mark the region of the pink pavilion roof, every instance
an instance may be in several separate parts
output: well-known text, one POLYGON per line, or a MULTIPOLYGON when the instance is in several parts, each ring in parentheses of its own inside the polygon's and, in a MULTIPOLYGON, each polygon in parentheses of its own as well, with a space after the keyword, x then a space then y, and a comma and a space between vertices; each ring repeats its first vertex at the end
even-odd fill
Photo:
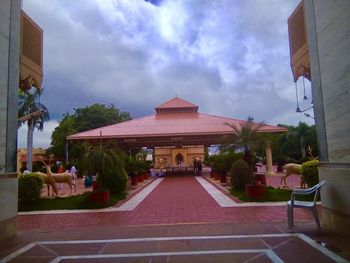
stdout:
MULTIPOLYGON (((226 123, 234 124, 238 126, 244 121, 235 119, 217 116, 196 112, 178 112, 176 109, 172 112, 163 112, 139 118, 134 119, 124 122, 95 129, 71 135, 66 138, 69 140, 91 139, 106 138, 132 138, 149 137, 172 136, 191 136, 214 135, 219 135, 232 134, 232 128, 225 124, 226 123)), ((178 98, 175 98, 155 108, 167 107, 170 108, 199 107, 191 103, 188 103, 178 98)), ((283 132, 287 129, 276 126, 266 125, 259 131, 264 132, 283 132)))
POLYGON ((198 106, 192 103, 177 97, 176 97, 172 99, 171 99, 160 105, 155 108, 155 109, 157 113, 172 112, 181 112, 179 111, 186 112, 197 112, 198 110, 198 106))

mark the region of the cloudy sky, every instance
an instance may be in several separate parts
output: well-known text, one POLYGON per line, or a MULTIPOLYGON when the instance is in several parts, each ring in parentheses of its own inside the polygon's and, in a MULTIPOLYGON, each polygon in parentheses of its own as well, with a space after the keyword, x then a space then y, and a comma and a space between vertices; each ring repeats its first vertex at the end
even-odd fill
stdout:
MULTIPOLYGON (((44 29, 44 94, 41 101, 50 109, 51 121, 45 125, 44 133, 35 132, 34 145, 38 147, 49 147, 51 133, 64 112, 73 112, 73 108, 83 107, 95 102, 114 105, 122 110, 129 111, 134 118, 154 113, 154 107, 177 95, 198 105, 201 112, 246 120, 250 114, 256 121, 265 121, 271 124, 297 124, 300 120, 311 124, 313 120, 295 112, 296 104, 295 90, 290 67, 287 21, 288 17, 297 5, 300 0, 153 0, 148 2, 140 0, 24 0, 23 9, 44 29)), ((19 147, 24 146, 26 142, 26 129, 22 127, 19 131, 19 147)), ((300 102, 302 109, 310 106, 310 100, 300 102)), ((310 86, 306 80, 306 94, 310 98, 310 86)), ((298 84, 302 96, 302 80, 298 84)))

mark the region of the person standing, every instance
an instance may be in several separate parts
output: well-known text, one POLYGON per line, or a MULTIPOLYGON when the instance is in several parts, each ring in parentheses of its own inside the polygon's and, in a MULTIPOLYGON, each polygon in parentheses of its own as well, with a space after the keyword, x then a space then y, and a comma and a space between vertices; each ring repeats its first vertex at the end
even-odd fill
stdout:
POLYGON ((76 183, 76 173, 77 171, 74 165, 73 164, 70 170, 70 174, 72 175, 72 180, 75 185, 76 183))
POLYGON ((199 177, 202 173, 202 164, 201 160, 198 160, 197 163, 197 168, 199 177))

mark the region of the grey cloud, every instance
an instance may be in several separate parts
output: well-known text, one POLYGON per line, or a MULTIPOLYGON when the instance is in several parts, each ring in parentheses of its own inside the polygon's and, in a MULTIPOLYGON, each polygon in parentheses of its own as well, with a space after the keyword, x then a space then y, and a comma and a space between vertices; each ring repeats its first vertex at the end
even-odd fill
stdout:
POLYGON ((45 38, 44 47, 45 74, 44 78, 45 94, 43 101, 47 103, 53 118, 59 118, 65 112, 95 102, 108 104, 112 103, 123 110, 130 111, 134 117, 153 113, 155 106, 172 97, 176 94, 199 105, 201 112, 245 119, 249 114, 257 119, 276 122, 280 119, 291 123, 302 116, 292 113, 295 109, 295 99, 289 63, 288 35, 286 21, 298 1, 256 0, 228 1, 184 1, 163 1, 158 7, 143 1, 59 1, 27 0, 23 3, 25 9, 44 29, 45 38), (169 21, 167 16, 173 7, 179 8, 179 14, 171 14, 169 21), (178 21, 183 16, 186 21, 178 21))

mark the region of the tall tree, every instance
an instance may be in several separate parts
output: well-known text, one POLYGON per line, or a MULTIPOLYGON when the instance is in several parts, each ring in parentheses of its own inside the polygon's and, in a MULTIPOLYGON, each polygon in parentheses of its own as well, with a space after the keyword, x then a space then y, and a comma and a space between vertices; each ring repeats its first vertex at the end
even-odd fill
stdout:
POLYGON ((27 122, 28 129, 27 134, 27 169, 32 171, 32 157, 33 135, 34 129, 36 128, 40 131, 42 131, 44 127, 44 122, 49 120, 49 114, 48 110, 46 106, 40 102, 40 98, 43 90, 33 89, 26 92, 21 91, 23 90, 19 90, 18 101, 18 115, 19 119, 18 126, 20 127, 23 123, 27 122))
POLYGON ((244 155, 244 159, 251 168, 253 167, 252 153, 251 152, 252 148, 257 146, 261 144, 263 140, 263 135, 258 131, 266 124, 263 122, 256 123, 250 115, 247 120, 248 121, 243 122, 238 126, 234 124, 226 123, 226 125, 230 126, 233 132, 229 140, 228 147, 235 147, 242 148, 244 155))
POLYGON ((298 126, 294 126, 278 125, 284 127, 288 129, 288 132, 281 135, 279 139, 280 151, 279 150, 280 155, 289 157, 294 159, 299 160, 306 157, 306 149, 310 147, 312 150, 312 155, 317 157, 318 153, 317 140, 316 134, 316 130, 314 125, 307 125, 306 123, 300 122, 298 126))
MULTIPOLYGON (((65 153, 66 137, 69 135, 101 127, 126 121, 131 119, 129 112, 121 111, 112 104, 107 106, 105 105, 96 103, 86 107, 74 109, 74 114, 65 113, 61 121, 59 121, 59 125, 54 130, 51 137, 51 146, 48 151, 56 156, 63 158, 65 153)), ((81 142, 75 142, 69 147, 70 151, 70 158, 83 160, 83 151, 84 147, 81 142)))

